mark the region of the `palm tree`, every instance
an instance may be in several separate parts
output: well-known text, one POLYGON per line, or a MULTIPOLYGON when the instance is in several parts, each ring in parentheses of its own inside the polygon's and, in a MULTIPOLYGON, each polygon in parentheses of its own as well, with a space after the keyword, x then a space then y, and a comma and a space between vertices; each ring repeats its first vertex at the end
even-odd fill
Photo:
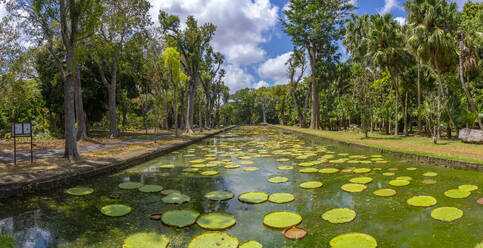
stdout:
POLYGON ((449 61, 453 59, 455 55, 455 50, 452 32, 455 28, 457 11, 457 7, 455 3, 449 3, 445 0, 409 0, 404 4, 409 13, 407 18, 409 22, 409 27, 410 31, 407 41, 408 46, 414 51, 416 56, 424 63, 430 66, 436 73, 438 77, 439 92, 438 99, 442 96, 445 109, 448 114, 452 126, 456 128, 443 88, 441 75, 449 61))

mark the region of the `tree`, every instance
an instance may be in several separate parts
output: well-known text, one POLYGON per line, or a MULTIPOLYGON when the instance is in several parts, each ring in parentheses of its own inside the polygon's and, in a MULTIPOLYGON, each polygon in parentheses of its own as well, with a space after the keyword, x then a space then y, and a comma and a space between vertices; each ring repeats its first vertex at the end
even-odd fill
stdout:
POLYGON ((287 102, 286 104, 286 99, 288 96, 287 86, 285 85, 276 85, 272 90, 273 95, 276 96, 275 100, 277 101, 276 108, 277 112, 281 113, 280 114, 280 123, 281 125, 285 125, 285 116, 286 108, 287 102))
POLYGON ((221 80, 224 75, 224 70, 220 68, 224 61, 224 57, 221 53, 217 52, 213 52, 213 48, 209 47, 206 52, 202 67, 203 67, 203 71, 201 72, 200 79, 203 90, 205 97, 205 121, 204 125, 206 129, 212 127, 212 114, 214 102, 216 95, 216 80, 221 80))
POLYGON ((287 16, 286 20, 282 19, 283 31, 288 34, 295 45, 305 48, 309 56, 310 66, 312 74, 311 91, 312 102, 311 105, 311 119, 310 128, 315 129, 320 129, 320 115, 319 111, 320 107, 319 90, 320 80, 324 79, 323 74, 328 72, 321 71, 328 69, 330 64, 335 62, 338 58, 336 41, 340 39, 344 33, 343 25, 347 15, 354 7, 350 4, 350 0, 330 0, 326 1, 318 0, 291 0, 283 14, 287 16))
POLYGON ((267 110, 270 99, 270 93, 269 88, 265 87, 260 87, 262 88, 257 89, 256 94, 256 98, 258 103, 261 107, 262 109, 262 113, 263 123, 266 124, 267 122, 267 110))
POLYGON ((305 123, 306 109, 306 105, 308 102, 308 98, 310 95, 310 87, 307 88, 307 92, 305 95, 305 103, 302 110, 302 105, 300 101, 297 96, 297 88, 303 77, 306 70, 306 59, 305 54, 303 50, 294 48, 291 54, 289 60, 285 63, 289 65, 288 66, 289 83, 290 91, 294 105, 294 107, 297 113, 299 121, 299 126, 303 127, 305 123))
POLYGON ((150 3, 145 0, 124 0, 112 1, 104 0, 103 4, 106 6, 101 17, 101 23, 98 30, 97 35, 93 37, 93 43, 94 49, 93 58, 96 62, 99 68, 99 72, 102 81, 108 91, 109 113, 110 131, 111 137, 115 137, 119 136, 117 124, 116 97, 118 78, 119 60, 120 54, 125 44, 129 38, 134 36, 135 33, 142 33, 147 26, 150 25, 150 18, 148 12, 150 8, 150 3), (105 68, 110 68, 108 77, 105 72, 105 68))

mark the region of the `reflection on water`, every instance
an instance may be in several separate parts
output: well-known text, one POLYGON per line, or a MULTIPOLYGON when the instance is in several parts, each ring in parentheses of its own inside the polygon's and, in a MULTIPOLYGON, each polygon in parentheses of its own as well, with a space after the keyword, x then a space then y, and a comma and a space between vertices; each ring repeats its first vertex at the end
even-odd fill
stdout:
MULTIPOLYGON (((483 239, 483 209, 474 202, 482 195, 483 177, 481 173, 428 166, 386 155, 381 159, 389 162, 364 164, 357 161, 368 161, 374 153, 360 149, 332 144, 324 141, 315 141, 310 138, 277 132, 271 133, 264 132, 254 133, 264 128, 251 129, 238 129, 217 137, 206 139, 198 143, 115 174, 96 177, 81 184, 96 189, 93 194, 83 197, 68 196, 60 189, 38 196, 9 200, 0 210, 0 231, 11 234, 15 237, 16 247, 27 248, 66 247, 89 247, 104 248, 121 247, 126 236, 139 231, 154 231, 164 233, 170 240, 170 248, 186 247, 191 238, 204 231, 196 225, 182 229, 169 228, 158 221, 152 221, 147 217, 154 212, 162 212, 173 209, 193 209, 202 213, 217 211, 226 211, 234 214, 238 223, 226 232, 237 237, 242 242, 253 239, 258 241, 268 248, 297 247, 327 247, 330 239, 339 234, 347 232, 361 232, 370 234, 376 238, 380 247, 425 247, 473 247, 483 239), (341 172, 334 174, 299 174, 299 163, 317 160, 329 156, 324 163, 334 161, 332 166, 341 169, 351 167, 382 168, 363 175, 375 179, 364 192, 358 193, 348 193, 341 190, 340 186, 358 175, 350 172, 341 172), (262 223, 263 215, 276 210, 289 210, 299 213, 304 219, 301 226, 308 231, 307 237, 298 241, 286 240, 280 231, 265 227, 262 223), (142 193, 136 190, 120 190, 116 185, 129 181, 161 185, 166 189, 175 189, 191 197, 191 201, 181 205, 164 204, 159 193, 142 193), (295 201, 288 204, 265 203, 256 205, 245 204, 238 201, 238 195, 250 191, 263 191, 269 193, 286 192, 295 195, 295 201), (344 224, 331 224, 321 219, 320 215, 331 208, 349 208, 356 211, 357 216, 354 221, 344 224), (452 223, 445 223, 433 220, 430 216, 431 209, 444 206, 453 206, 464 210, 464 217, 452 223), (191 160, 212 158, 220 164, 206 170, 218 170, 220 175, 212 177, 204 177, 196 173, 182 172, 192 165, 191 160), (389 198, 375 197, 372 192, 381 188, 391 188, 387 182, 399 176, 409 176, 413 178, 408 186, 395 188, 397 195, 389 198), (127 204, 134 210, 128 215, 117 219, 104 216, 98 210, 103 206, 114 203, 127 204), (443 192, 462 184, 475 184, 480 187, 465 199, 451 199, 444 196, 443 192), (432 208, 418 208, 409 206, 405 203, 409 197, 422 194, 433 195, 439 202, 432 208), (226 190, 234 193, 236 197, 227 201, 212 201, 204 198, 204 194, 214 190, 226 190), (298 185, 303 182, 312 180, 322 181, 324 185, 321 189, 307 190, 301 189, 298 185), (427 185, 421 182, 427 178, 422 175, 426 171, 438 172, 437 184, 427 185), (287 183, 273 184, 266 181, 271 176, 283 176, 289 179, 287 183), (253 161, 253 165, 242 165, 237 169, 222 168, 226 164, 240 164, 241 159, 253 161), (260 171, 246 172, 241 169, 248 166, 260 167, 260 171), (293 170, 278 170, 278 165, 294 165, 293 170), (175 169, 160 169, 159 165, 173 164, 175 169), (109 194, 119 193, 120 199, 110 199, 109 194), (382 176, 383 172, 395 172, 395 176, 382 176), (289 158, 289 162, 276 162, 280 158, 289 158), (418 167, 415 171, 406 170, 407 167, 418 167), (348 159, 353 155, 361 156, 348 159), (315 156, 302 157, 311 154, 315 156)), ((312 167, 323 168, 322 163, 312 167)), ((212 159, 202 163, 208 164, 212 159)))

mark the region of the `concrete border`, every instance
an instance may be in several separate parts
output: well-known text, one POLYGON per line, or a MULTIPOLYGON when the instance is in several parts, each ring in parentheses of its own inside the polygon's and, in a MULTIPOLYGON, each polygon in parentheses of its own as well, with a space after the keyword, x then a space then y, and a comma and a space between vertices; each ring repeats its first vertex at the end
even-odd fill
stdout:
POLYGON ((357 147, 372 150, 381 153, 389 154, 394 155, 405 158, 410 158, 420 162, 437 166, 448 168, 460 169, 467 170, 472 170, 476 171, 481 172, 483 171, 483 164, 467 162, 439 158, 423 155, 414 154, 396 151, 394 151, 387 149, 374 147, 366 145, 348 142, 330 138, 319 136, 315 134, 311 134, 276 126, 270 125, 270 127, 279 130, 296 133, 296 134, 308 136, 349 146, 357 147))
POLYGON ((139 154, 133 154, 133 156, 120 162, 115 162, 99 167, 92 167, 83 170, 79 169, 66 172, 60 175, 56 175, 48 177, 40 177, 27 182, 18 182, 14 183, 0 184, 0 199, 3 199, 13 197, 21 197, 28 194, 41 193, 56 188, 76 184, 83 181, 100 175, 113 173, 139 164, 153 159, 160 156, 197 142, 203 139, 222 133, 235 127, 236 126, 230 126, 215 132, 197 137, 189 138, 189 140, 163 145, 161 147, 139 154))

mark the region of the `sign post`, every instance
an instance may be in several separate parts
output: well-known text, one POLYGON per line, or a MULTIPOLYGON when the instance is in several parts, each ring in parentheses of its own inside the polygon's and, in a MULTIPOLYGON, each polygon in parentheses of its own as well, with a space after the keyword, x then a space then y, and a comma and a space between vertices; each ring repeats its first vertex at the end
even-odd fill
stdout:
POLYGON ((14 164, 16 165, 16 138, 19 137, 30 137, 30 159, 31 165, 33 162, 33 140, 32 127, 31 123, 14 123, 16 122, 12 123, 12 136, 14 139, 14 164))

